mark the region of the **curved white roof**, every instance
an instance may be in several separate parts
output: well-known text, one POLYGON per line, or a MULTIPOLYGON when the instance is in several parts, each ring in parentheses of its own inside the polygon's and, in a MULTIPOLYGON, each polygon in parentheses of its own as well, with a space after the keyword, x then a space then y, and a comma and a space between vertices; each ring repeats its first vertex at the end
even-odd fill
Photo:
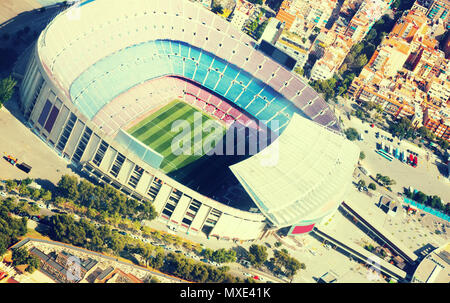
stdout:
POLYGON ((343 136, 328 130, 314 122, 295 115, 288 126, 278 139, 260 153, 250 158, 232 166, 230 168, 262 212, 278 227, 289 226, 297 223, 301 220, 318 217, 334 200, 336 206, 342 202, 343 195, 350 184, 352 172, 359 156, 359 148, 343 136))

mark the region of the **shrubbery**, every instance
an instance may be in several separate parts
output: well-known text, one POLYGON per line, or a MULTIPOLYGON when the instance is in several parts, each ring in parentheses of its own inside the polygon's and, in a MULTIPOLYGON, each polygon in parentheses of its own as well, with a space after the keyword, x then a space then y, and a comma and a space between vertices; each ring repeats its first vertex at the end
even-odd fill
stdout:
POLYGON ((96 185, 84 180, 78 181, 77 177, 73 176, 64 175, 58 183, 55 195, 55 198, 62 198, 73 202, 77 205, 85 207, 88 209, 87 215, 97 216, 96 212, 108 217, 112 217, 117 216, 125 218, 131 218, 135 220, 143 220, 141 219, 153 220, 157 215, 153 205, 149 201, 138 202, 137 200, 128 198, 119 191, 106 184, 102 186, 96 185), (97 211, 95 212, 89 211, 89 209, 97 211))

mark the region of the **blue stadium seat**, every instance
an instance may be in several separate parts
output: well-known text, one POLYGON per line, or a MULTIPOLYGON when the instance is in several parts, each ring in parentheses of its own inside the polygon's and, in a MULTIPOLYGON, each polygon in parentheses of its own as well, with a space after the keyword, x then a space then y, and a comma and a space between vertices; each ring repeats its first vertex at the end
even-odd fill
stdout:
POLYGON ((197 48, 191 47, 190 48, 189 58, 191 58, 192 60, 192 58, 196 61, 198 61, 200 56, 200 52, 197 48))
POLYGON ((205 52, 202 51, 200 58, 200 59, 199 63, 207 68, 209 68, 211 65, 213 61, 213 57, 209 54, 205 52))
POLYGON ((247 89, 255 94, 258 94, 263 88, 263 84, 259 81, 255 79, 252 79, 252 80, 248 86, 247 89))
POLYGON ((255 115, 264 108, 267 104, 264 100, 259 97, 256 97, 246 108, 246 110, 254 115, 255 115))
POLYGON ((181 56, 187 58, 189 58, 189 54, 190 46, 183 42, 180 42, 180 48, 181 56))
POLYGON ((210 70, 208 73, 207 77, 204 83, 204 86, 212 90, 214 89, 219 79, 220 79, 219 74, 219 73, 213 70, 210 70))
POLYGON ((223 60, 219 58, 215 57, 214 60, 213 65, 212 63, 212 68, 216 70, 217 68, 218 72, 223 73, 227 65, 227 63, 223 60))
POLYGON ((215 90, 217 92, 223 96, 225 96, 225 94, 231 85, 232 79, 228 77, 224 76, 219 80, 219 82, 215 90))
POLYGON ((298 108, 273 89, 241 69, 211 54, 180 41, 158 40, 144 43, 121 50, 98 61, 78 77, 72 84, 70 88, 70 93, 78 107, 88 118, 93 118, 97 112, 115 97, 138 84, 148 80, 166 75, 179 75, 193 80, 216 92, 242 108, 260 120, 277 119, 281 125, 286 124, 295 112, 305 116, 298 108), (192 61, 192 57, 199 61, 199 65, 192 61), (255 94, 260 94, 255 100, 255 94), (285 113, 289 114, 288 118, 285 113))
POLYGON ((186 59, 184 63, 184 76, 190 79, 192 79, 193 78, 196 67, 194 62, 192 60, 188 59, 186 59))
POLYGON ((269 102, 275 98, 276 98, 277 93, 269 86, 265 85, 264 88, 264 90, 259 94, 263 97, 266 97, 266 101, 270 101, 269 102))
POLYGON ((235 100, 234 102, 241 107, 245 109, 252 100, 254 99, 255 95, 255 94, 248 90, 245 90, 239 98, 240 99, 235 100))
POLYGON ((199 65, 196 69, 193 80, 197 81, 199 83, 203 83, 206 77, 207 70, 208 69, 203 66, 199 65))
POLYGON ((243 88, 240 84, 233 83, 225 96, 227 98, 230 100, 236 100, 240 93, 242 92, 243 88))
POLYGON ((239 73, 239 74, 236 79, 240 84, 241 81, 243 86, 247 86, 248 84, 252 79, 252 78, 249 74, 242 70, 239 73))

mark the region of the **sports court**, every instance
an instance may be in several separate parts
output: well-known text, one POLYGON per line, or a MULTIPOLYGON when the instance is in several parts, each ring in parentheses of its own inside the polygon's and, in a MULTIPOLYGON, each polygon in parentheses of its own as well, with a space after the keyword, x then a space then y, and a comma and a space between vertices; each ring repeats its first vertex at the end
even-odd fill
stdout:
POLYGON ((202 120, 202 125, 205 126, 208 120, 212 120, 214 124, 214 128, 225 134, 225 127, 216 120, 200 112, 196 109, 183 101, 178 100, 174 100, 155 112, 152 113, 137 124, 126 130, 129 134, 163 156, 164 158, 160 168, 166 173, 176 170, 202 157, 208 151, 201 149, 201 152, 193 152, 199 150, 202 144, 210 139, 216 142, 221 138, 214 139, 215 133, 214 129, 201 131, 197 130, 194 131, 194 126, 200 122, 195 120, 200 113, 202 120), (175 140, 191 143, 187 154, 175 154, 172 150, 172 141, 175 140), (176 121, 186 121, 190 127, 190 131, 186 132, 185 129, 177 128, 172 132, 172 127, 176 121), (198 133, 201 134, 201 140, 194 141, 194 135, 198 133), (185 135, 179 135, 185 131, 185 135), (198 146, 193 146, 195 142, 198 146))

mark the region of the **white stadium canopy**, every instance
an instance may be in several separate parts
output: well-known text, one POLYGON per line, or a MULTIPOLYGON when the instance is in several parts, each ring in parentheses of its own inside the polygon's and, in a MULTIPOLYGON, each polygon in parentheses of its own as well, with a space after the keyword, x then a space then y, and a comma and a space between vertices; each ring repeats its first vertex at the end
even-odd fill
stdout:
POLYGON ((345 191, 351 183, 351 176, 359 156, 359 148, 340 134, 335 133, 314 122, 299 116, 295 115, 281 136, 265 149, 254 156, 232 166, 230 168, 259 208, 272 222, 277 227, 289 226, 317 214, 325 206, 330 205, 330 201, 336 202, 336 206, 341 203, 345 191))

